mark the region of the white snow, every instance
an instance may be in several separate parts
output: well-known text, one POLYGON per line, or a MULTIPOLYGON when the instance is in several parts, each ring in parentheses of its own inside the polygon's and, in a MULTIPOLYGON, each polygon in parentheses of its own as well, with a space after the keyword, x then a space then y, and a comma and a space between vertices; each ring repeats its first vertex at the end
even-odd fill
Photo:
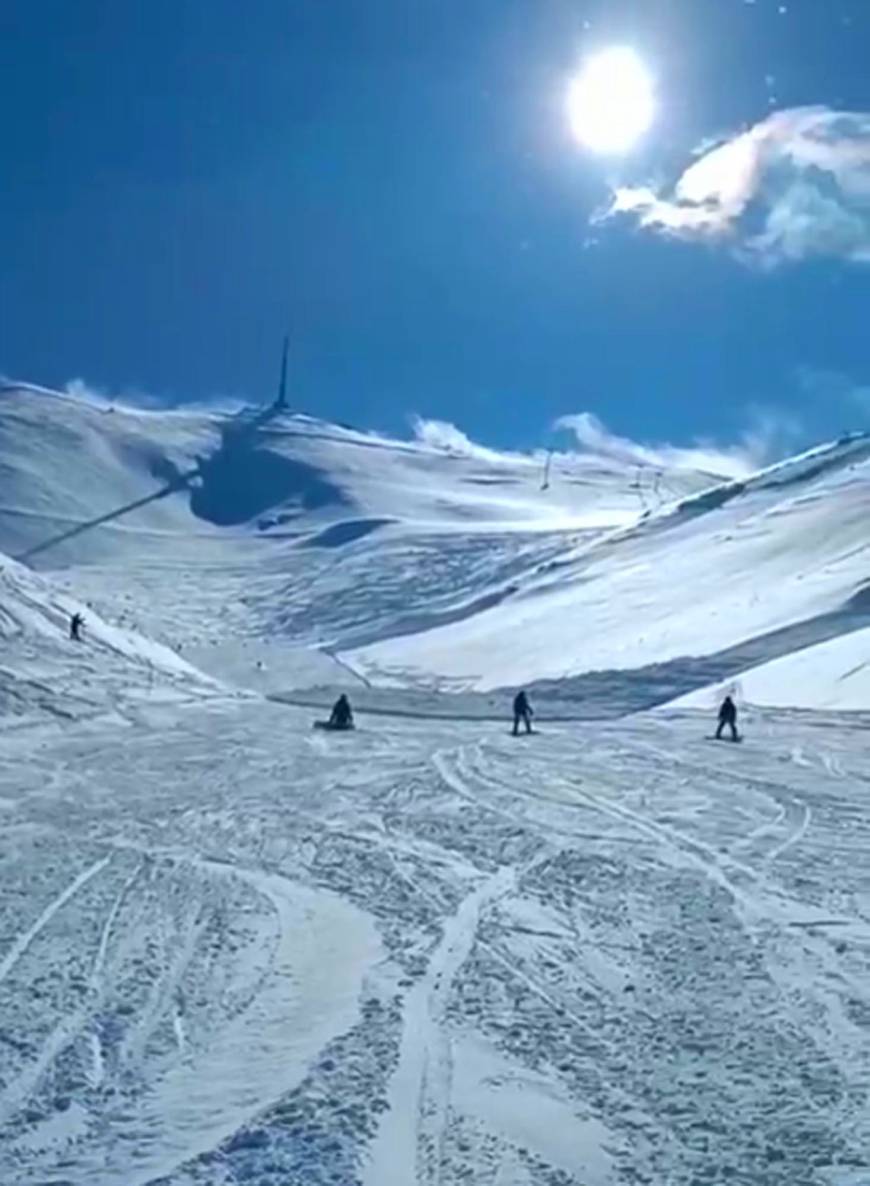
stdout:
POLYGON ((612 1181, 614 1174, 613 1161, 606 1148, 616 1139, 600 1121, 590 1119, 570 1096, 549 1078, 503 1056, 496 1048, 476 1036, 457 1042, 454 1052, 455 1061, 453 1093, 458 1109, 521 1148, 531 1150, 547 1164, 552 1165, 592 1186, 612 1181))
MULTIPOLYGON (((265 971, 247 1007, 204 1040, 188 1044, 182 1011, 173 1013, 173 1025, 179 1057, 119 1116, 104 1116, 87 1181, 107 1186, 120 1180, 142 1186, 215 1148, 299 1085, 321 1049, 356 1022, 358 1000, 366 970, 382 953, 371 919, 334 895, 300 886, 284 877, 207 861, 201 867, 211 875, 245 881, 273 910, 275 932, 263 952, 247 953, 265 971), (135 1169, 130 1169, 129 1150, 135 1146, 135 1169)), ((139 1067, 147 1052, 144 1034, 132 1049, 139 1067)), ((78 1138, 78 1157, 87 1166, 87 1141, 78 1138)))
POLYGON ((486 611, 410 638, 390 639, 350 653, 348 660, 370 678, 400 681, 434 679, 481 690, 539 680, 563 680, 590 672, 630 670, 690 658, 707 660, 707 684, 716 680, 718 661, 723 660, 729 675, 768 659, 870 621, 870 604, 866 590, 868 543, 865 532, 870 510, 870 438, 862 436, 808 455, 744 483, 726 485, 690 499, 635 526, 568 552, 554 565, 543 565, 514 596, 486 611), (744 655, 728 653, 743 646, 744 655))
POLYGON ((0 392, 0 575, 0 1184, 14 1186, 515 1186, 861 1186, 870 1179, 870 678, 866 535, 870 440, 854 436, 736 484, 693 473, 640 472, 592 457, 556 457, 549 490, 540 490, 544 458, 450 452, 287 416, 124 410, 30 389, 0 392), (341 737, 312 732, 311 721, 342 687, 350 691, 359 729, 341 737), (712 711, 725 686, 739 692, 743 745, 709 741, 712 711), (510 684, 530 682, 539 734, 509 736, 510 684), (69 614, 85 613, 83 641, 68 639, 69 614))
POLYGON ((124 730, 109 722, 43 736, 39 751, 19 731, 0 744, 0 788, 16 804, 3 835, 2 933, 15 959, 3 982, 3 1078, 0 1180, 31 1185, 58 1176, 69 1182, 269 1183, 474 1181, 613 1183, 644 1175, 654 1181, 824 1182, 811 1167, 856 1163, 868 1146, 868 962, 870 958, 866 721, 759 718, 744 746, 713 749, 693 716, 556 727, 519 744, 489 724, 363 718, 360 731, 334 745, 311 733, 308 713, 247 701, 183 710, 159 705, 124 730))
POLYGON ((736 686, 742 699, 758 705, 776 706, 785 705, 801 708, 850 711, 866 709, 870 703, 870 629, 865 628, 833 638, 741 672, 738 679, 679 698, 676 707, 708 707, 715 697, 736 686))

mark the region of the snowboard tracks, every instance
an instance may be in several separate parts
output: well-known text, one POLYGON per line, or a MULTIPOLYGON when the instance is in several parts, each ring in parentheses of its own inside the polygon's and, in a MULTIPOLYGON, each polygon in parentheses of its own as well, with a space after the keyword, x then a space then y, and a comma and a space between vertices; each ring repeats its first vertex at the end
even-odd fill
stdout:
MULTIPOLYGON (((390 1087, 391 1107, 385 1117, 373 1147, 367 1182, 374 1186, 438 1186, 443 1180, 444 1142, 449 1116, 452 1070, 451 1043, 445 1027, 449 999, 455 980, 473 950, 483 916, 499 901, 514 890, 521 878, 552 856, 552 846, 546 845, 523 866, 506 865, 484 880, 463 899, 455 913, 445 923, 441 939, 431 957, 426 972, 406 998, 399 1062, 390 1087)), ((444 752, 434 754, 434 766, 445 783, 464 800, 481 806, 458 771, 452 769, 444 752)), ((502 956, 496 955, 508 974, 520 974, 502 956)), ((507 812, 495 811, 517 825, 521 818, 507 812)))
POLYGON ((162 964, 150 988, 145 1005, 135 1024, 121 1043, 118 1062, 127 1070, 135 1069, 145 1077, 148 1044, 155 1031, 168 1015, 174 1014, 178 986, 196 953, 203 926, 197 901, 182 931, 177 937, 168 929, 164 919, 163 957, 162 964))
POLYGON ((390 1106, 374 1143, 367 1181, 373 1186, 436 1186, 442 1181, 443 1145, 450 1101, 451 1061, 450 1041, 444 1030, 448 1001, 454 981, 472 951, 481 918, 487 909, 513 889, 517 879, 517 869, 508 865, 486 879, 464 898, 455 914, 446 921, 441 939, 432 955, 427 970, 406 998, 399 1062, 390 1089, 390 1106))
POLYGON ((766 865, 770 865, 794 846, 800 843, 808 831, 812 818, 812 810, 809 804, 794 799, 788 806, 787 814, 789 818, 790 828, 789 834, 785 839, 766 854, 765 861, 766 865))
MULTIPOLYGON (((118 917, 130 891, 140 875, 144 866, 144 861, 136 865, 133 871, 125 881, 112 904, 103 926, 97 950, 91 970, 90 986, 96 1002, 102 1002, 105 994, 104 972, 110 939, 118 917)), ((106 1065, 101 1037, 98 1028, 93 1027, 89 1037, 91 1056, 91 1071, 89 1077, 92 1087, 99 1087, 103 1081, 106 1065)))
POLYGON ((449 1098, 450 1078, 449 1042, 441 1031, 452 983, 471 951, 482 909, 510 889, 515 871, 505 868, 464 899, 455 915, 447 922, 441 940, 421 981, 410 992, 406 1003, 399 1064, 391 1087, 391 1108, 380 1131, 373 1152, 373 1171, 369 1181, 387 1186, 409 1186, 413 1183, 438 1183, 441 1179, 442 1144, 449 1098))
MULTIPOLYGON (((62 1018, 44 1041, 37 1057, 8 1084, 0 1095, 0 1124, 5 1123, 30 1098, 46 1071, 67 1047, 78 1038, 90 1015, 90 1009, 84 1005, 62 1018)), ((56 915, 76 894, 108 865, 110 858, 106 857, 95 862, 76 877, 43 911, 31 927, 24 931, 12 945, 0 968, 0 982, 6 978, 34 941, 56 915)), ((94 976, 102 965, 109 931, 120 904, 123 889, 111 910, 102 933, 92 975, 92 987, 94 976)), ((94 1074, 102 1074, 102 1061, 94 1051, 94 1074)))
POLYGON ((68 902, 93 878, 109 864, 110 857, 105 857, 93 863, 69 883, 63 891, 49 903, 32 925, 14 940, 6 955, 0 963, 0 984, 4 981, 39 934, 51 921, 58 912, 68 902))
MULTIPOLYGON (((590 792, 571 781, 559 784, 578 798, 574 806, 584 805, 601 813, 607 818, 622 822, 692 866, 729 894, 736 908, 735 918, 749 938, 752 934, 750 920, 761 906, 732 879, 734 874, 746 876, 761 887, 768 888, 762 874, 717 851, 713 846, 651 819, 623 805, 590 792)), ((810 824, 811 814, 810 808, 795 797, 784 803, 782 816, 776 816, 778 826, 788 820, 789 830, 787 837, 765 857, 766 866, 802 840, 810 824)), ((554 1008, 558 1006, 538 981, 490 945, 485 947, 509 972, 523 980, 531 990, 554 1008)), ((478 770, 473 773, 480 787, 538 800, 544 797, 513 786, 502 778, 478 770)), ((784 1010, 798 1028, 805 1028, 792 1004, 786 986, 776 983, 784 1010)), ((600 1037, 571 1010, 562 1006, 560 1014, 599 1041, 600 1037)), ((820 1111, 808 1092, 804 1092, 804 1098, 810 1112, 820 1111)), ((553 798, 552 802, 561 804, 563 800, 553 798)), ((469 798, 474 798, 466 787, 469 798)), ((775 973, 770 973, 776 984, 775 973)))

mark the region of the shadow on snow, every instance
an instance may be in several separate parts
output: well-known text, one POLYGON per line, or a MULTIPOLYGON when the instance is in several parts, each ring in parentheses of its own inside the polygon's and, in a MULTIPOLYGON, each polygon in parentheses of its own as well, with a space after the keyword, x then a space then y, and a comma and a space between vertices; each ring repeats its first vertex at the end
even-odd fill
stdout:
MULTIPOLYGON (((216 526, 235 526, 250 522, 278 505, 284 509, 275 519, 260 523, 261 528, 286 523, 311 510, 348 505, 347 495, 313 466, 281 456, 268 448, 268 432, 264 431, 277 412, 270 407, 254 414, 243 412, 222 425, 220 445, 212 454, 196 457, 196 466, 182 471, 168 458, 159 455, 150 462, 151 475, 165 483, 152 492, 91 519, 77 524, 30 547, 14 558, 26 564, 42 554, 90 531, 110 523, 180 491, 189 491, 191 512, 197 517, 216 526)), ((321 546, 340 546, 327 538, 321 546)), ((365 528, 372 531, 377 523, 365 528)))

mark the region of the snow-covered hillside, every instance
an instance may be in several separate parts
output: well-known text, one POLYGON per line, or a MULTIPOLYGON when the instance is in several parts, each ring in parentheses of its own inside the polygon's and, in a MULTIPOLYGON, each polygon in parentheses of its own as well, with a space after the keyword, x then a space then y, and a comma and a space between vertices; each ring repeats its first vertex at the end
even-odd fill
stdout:
POLYGON ((477 613, 504 598, 541 565, 671 499, 709 486, 716 478, 688 471, 640 472, 635 466, 589 456, 557 455, 544 490, 545 457, 449 451, 423 443, 395 441, 267 409, 223 414, 200 412, 146 412, 34 389, 7 389, 0 397, 0 547, 30 566, 62 573, 65 586, 136 630, 187 652, 216 672, 261 688, 335 677, 335 663, 320 661, 316 646, 332 648, 407 634, 477 613))
POLYGON ((27 723, 47 713, 67 719, 79 719, 111 712, 117 713, 142 701, 189 699, 218 694, 216 685, 166 647, 102 620, 91 608, 57 591, 51 584, 14 561, 0 555, 0 716, 6 725, 27 723), (70 619, 77 612, 84 616, 84 636, 80 643, 69 638, 70 619))
POLYGON ((616 711, 659 704, 726 682, 762 703, 870 707, 866 523, 870 517, 870 439, 857 434, 737 483, 683 470, 662 472, 588 455, 556 455, 543 490, 544 457, 500 454, 470 446, 459 452, 392 440, 268 409, 225 413, 141 411, 34 389, 7 389, 0 396, 0 546, 29 565, 54 572, 68 593, 88 600, 112 620, 177 649, 211 673, 247 687, 281 693, 351 678, 382 686, 484 691, 528 683, 541 695, 593 708, 604 700, 616 711), (802 653, 799 682, 782 663, 802 653), (747 673, 775 662, 770 676, 747 673), (825 645, 814 664, 807 648, 825 645))
POLYGON ((247 408, 235 412, 145 411, 40 389, 8 387, 0 389, 0 463, 2 467, 0 538, 9 552, 45 568, 159 546, 168 536, 286 540, 304 536, 314 546, 335 549, 390 524, 413 524, 420 530, 596 530, 632 520, 642 510, 711 484, 714 476, 681 470, 643 474, 635 466, 590 456, 558 455, 547 488, 543 490, 544 455, 502 455, 472 446, 459 452, 419 442, 401 442, 269 408, 247 408))
POLYGON ((724 484, 686 499, 631 526, 567 551, 555 561, 544 565, 509 598, 484 613, 408 639, 384 641, 345 657, 370 679, 402 683, 435 677, 455 688, 488 688, 547 680, 582 697, 606 695, 621 683, 638 689, 636 707, 645 707, 705 684, 737 678, 743 671, 841 636, 852 635, 851 643, 828 651, 814 678, 811 664, 802 671, 813 690, 789 689, 788 680, 763 682, 774 703, 839 704, 834 685, 851 673, 848 706, 870 707, 868 634, 860 629, 870 624, 870 437, 857 435, 777 466, 746 481, 724 484))
POLYGON ((741 708, 742 745, 711 743, 709 714, 723 683, 738 682, 745 700, 810 709, 870 707, 867 546, 869 440, 855 436, 738 483, 688 471, 660 472, 590 456, 555 456, 546 490, 543 459, 396 441, 273 412, 143 412, 26 388, 0 392, 0 551, 0 724, 0 1183, 4 1186, 863 1186, 870 1182, 870 810, 870 714, 741 708), (342 736, 312 730, 313 707, 330 703, 340 686, 350 689, 359 728, 342 736), (538 734, 509 736, 510 684, 532 682, 538 734), (73 611, 86 614, 82 641, 67 637, 73 611), (683 696, 680 708, 632 714, 683 696))

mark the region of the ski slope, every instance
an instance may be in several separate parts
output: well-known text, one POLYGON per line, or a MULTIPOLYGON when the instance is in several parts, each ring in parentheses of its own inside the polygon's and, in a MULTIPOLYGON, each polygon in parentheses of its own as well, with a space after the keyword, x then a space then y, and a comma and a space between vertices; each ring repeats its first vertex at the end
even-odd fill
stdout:
POLYGON ((393 440, 273 410, 148 412, 35 389, 9 388, 0 393, 0 548, 28 565, 53 573, 62 588, 139 634, 160 641, 219 678, 269 693, 338 682, 479 692, 526 683, 543 696, 609 700, 619 709, 654 707, 712 686, 736 684, 764 704, 870 708, 865 522, 870 511, 870 440, 853 434, 738 483, 686 470, 654 471, 591 455, 555 455, 547 489, 542 489, 543 456, 498 454, 469 445, 465 452, 393 440), (822 646, 796 701, 787 665, 750 679, 748 673, 822 646))
POLYGON ((0 1182, 5 1186, 366 1186, 867 1186, 870 1181, 870 664, 866 558, 869 440, 855 435, 736 483, 698 472, 651 473, 595 456, 554 457, 549 489, 542 490, 543 458, 391 440, 297 416, 249 411, 148 412, 19 387, 0 392, 0 974, 0 1182), (710 741, 712 711, 725 685, 740 691, 742 746, 710 741), (359 729, 337 737, 310 728, 341 687, 350 691, 359 729), (530 683, 538 734, 513 739, 507 717, 514 684, 530 683), (69 614, 85 613, 83 641, 68 639, 69 614))
POLYGON ((311 733, 308 713, 249 701, 198 708, 150 707, 124 729, 109 723, 5 736, 0 744, 3 861, 0 1181, 11 1183, 163 1184, 482 1183, 764 1182, 768 1186, 848 1181, 838 1170, 863 1165, 870 1143, 870 1043, 867 720, 757 718, 743 747, 712 747, 691 715, 598 726, 555 726, 518 744, 500 728, 463 723, 363 719, 361 731, 336 743, 311 733))
POLYGON ((0 713, 6 725, 24 725, 48 713, 69 720, 102 715, 143 699, 168 698, 179 702, 227 692, 167 647, 102 619, 90 608, 53 587, 52 583, 0 554, 0 713), (76 611, 83 615, 85 640, 81 644, 69 639, 69 620, 76 611))
POLYGON ((0 390, 0 549, 31 567, 61 575, 64 588, 137 632, 183 650, 211 671, 260 690, 295 686, 306 669, 315 683, 335 677, 335 664, 319 662, 316 648, 334 649, 404 635, 477 613, 507 596, 537 566, 557 559, 567 548, 637 519, 644 509, 707 487, 716 478, 689 471, 638 471, 636 466, 593 456, 556 455, 548 489, 542 489, 545 457, 438 449, 424 442, 397 441, 267 408, 224 412, 138 410, 31 388, 0 390))
MULTIPOLYGON (((346 654, 347 661, 368 678, 379 683, 428 681, 453 688, 486 690, 510 685, 558 682, 563 694, 572 684, 579 698, 607 691, 607 681, 643 684, 643 692, 654 689, 653 701, 638 700, 640 708, 710 684, 739 679, 747 671, 844 635, 851 639, 827 650, 811 681, 803 682, 799 702, 792 699, 789 677, 746 680, 746 688, 764 688, 762 702, 788 705, 870 707, 870 684, 867 679, 870 608, 867 525, 870 520, 870 436, 859 434, 767 470, 746 481, 720 485, 565 553, 554 563, 543 565, 514 595, 486 612, 407 639, 388 639, 346 654), (839 680, 860 667, 866 674, 852 683, 845 702, 836 695, 839 680)), ((811 659, 801 673, 810 676, 811 659)))

